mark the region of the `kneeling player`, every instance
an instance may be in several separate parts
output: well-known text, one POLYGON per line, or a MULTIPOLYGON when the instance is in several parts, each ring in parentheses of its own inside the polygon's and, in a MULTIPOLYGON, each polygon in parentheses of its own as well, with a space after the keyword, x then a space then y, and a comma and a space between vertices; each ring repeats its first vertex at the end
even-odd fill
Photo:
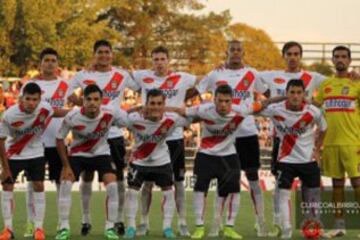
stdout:
POLYGON ((143 114, 136 112, 128 115, 126 122, 127 128, 133 132, 135 136, 135 145, 130 158, 130 165, 128 177, 127 206, 128 227, 125 233, 125 238, 134 238, 136 235, 136 226, 135 222, 138 206, 138 197, 139 191, 145 181, 151 181, 161 188, 164 197, 162 202, 163 218, 163 233, 166 238, 176 238, 171 226, 175 205, 173 186, 173 174, 169 152, 166 142, 166 138, 178 127, 183 127, 189 124, 189 121, 175 113, 164 113, 165 107, 165 97, 160 89, 152 89, 147 93, 145 109, 143 114))
POLYGON ((78 181, 80 173, 85 170, 92 171, 98 171, 99 176, 101 177, 106 187, 106 216, 105 235, 106 239, 119 239, 114 228, 114 224, 117 218, 118 208, 118 192, 116 180, 115 169, 112 164, 110 154, 110 150, 107 141, 109 130, 112 125, 122 126, 120 119, 120 112, 100 109, 102 101, 102 90, 96 85, 89 85, 84 90, 84 102, 82 108, 72 110, 65 118, 57 136, 57 148, 63 163, 62 179, 60 189, 58 202, 60 229, 56 237, 57 240, 66 240, 70 238, 69 216, 71 205, 71 189, 74 181, 78 181), (69 150, 70 159, 68 159, 66 148, 64 140, 70 131, 73 133, 73 141, 69 150))
MULTIPOLYGON (((320 110, 314 106, 304 102, 305 87, 302 79, 294 79, 289 81, 286 88, 286 92, 288 100, 275 104, 270 105, 268 108, 261 112, 261 115, 269 117, 273 122, 280 139, 280 146, 276 166, 278 172, 277 183, 280 190, 279 200, 281 208, 280 211, 280 219, 283 239, 290 239, 292 236, 291 219, 290 215, 291 205, 291 188, 294 178, 299 177, 303 183, 303 188, 308 188, 302 200, 311 204, 308 206, 315 206, 320 200, 320 170, 318 164, 315 160, 319 160, 319 154, 327 126, 324 118, 320 110), (316 124, 320 131, 315 142, 315 136, 314 126, 316 124)), ((306 216, 319 221, 318 212, 315 208, 315 211, 310 211, 314 214, 306 216)))
POLYGON ((0 237, 1 240, 6 240, 14 238, 12 221, 14 212, 13 213, 14 202, 13 191, 17 176, 22 171, 26 171, 33 183, 34 194, 33 192, 34 203, 33 205, 35 230, 33 235, 35 240, 41 240, 46 238, 43 229, 43 222, 45 211, 45 202, 44 183, 45 169, 44 150, 41 141, 41 136, 51 117, 63 117, 68 111, 60 109, 54 110, 47 102, 41 102, 41 88, 35 83, 29 83, 23 89, 19 104, 17 104, 6 110, 1 121, 0 130, 0 153, 2 168, 2 174, 1 178, 3 189, 1 196, 1 205, 5 228, 0 237), (10 137, 6 143, 6 148, 5 146, 6 137, 10 137))

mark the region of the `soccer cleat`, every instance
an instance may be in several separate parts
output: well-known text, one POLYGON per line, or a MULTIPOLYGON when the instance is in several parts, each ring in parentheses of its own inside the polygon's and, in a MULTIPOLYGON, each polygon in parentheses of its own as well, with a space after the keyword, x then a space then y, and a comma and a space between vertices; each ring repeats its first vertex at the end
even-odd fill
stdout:
POLYGON ((278 224, 274 224, 274 230, 268 233, 268 236, 271 237, 280 237, 282 233, 281 228, 278 224))
POLYGON ((224 231, 224 237, 234 239, 242 239, 242 236, 236 232, 233 226, 225 226, 224 231))
POLYGON ((286 228, 288 229, 283 229, 281 236, 281 239, 291 239, 292 237, 292 229, 290 228, 286 228))
POLYGON ((56 236, 55 239, 58 240, 69 240, 70 238, 70 230, 68 229, 64 229, 66 228, 62 229, 58 231, 56 236))
POLYGON ((163 234, 166 239, 175 239, 176 237, 176 236, 173 231, 172 228, 167 228, 163 230, 163 234))
POLYGON ((31 222, 27 222, 25 226, 25 230, 24 235, 25 238, 29 238, 33 236, 34 232, 34 224, 31 222))
POLYGON ((34 233, 34 240, 45 240, 45 233, 43 229, 39 228, 37 228, 34 233))
POLYGON ((148 225, 145 223, 141 223, 143 224, 139 224, 137 228, 137 236, 143 236, 148 235, 149 231, 148 225))
POLYGON ((118 240, 119 238, 119 236, 118 236, 116 231, 115 228, 111 228, 106 230, 104 236, 105 234, 105 239, 108 240, 118 240))
POLYGON ((135 238, 136 234, 136 229, 133 227, 128 227, 125 232, 124 237, 126 239, 131 239, 135 238))
POLYGON ((125 229, 124 223, 122 222, 117 222, 119 223, 115 223, 114 229, 115 228, 118 235, 124 235, 125 229))
POLYGON ((322 237, 323 238, 329 239, 338 237, 342 237, 346 235, 346 230, 344 229, 333 229, 335 230, 330 230, 330 231, 323 234, 322 237))
POLYGON ((92 225, 89 223, 83 223, 81 229, 81 235, 83 236, 87 236, 90 232, 92 228, 92 225))
POLYGON ((197 226, 194 233, 191 235, 191 239, 200 239, 204 238, 205 234, 205 227, 203 226, 197 226))
POLYGON ((190 233, 189 232, 186 224, 179 224, 178 227, 179 235, 183 237, 189 237, 190 235, 190 233))
POLYGON ((9 228, 5 228, 0 234, 0 240, 8 240, 13 239, 15 238, 13 233, 9 228))
POLYGON ((260 223, 256 223, 255 226, 255 230, 257 234, 257 237, 266 237, 268 236, 268 232, 266 226, 264 222, 260 223))

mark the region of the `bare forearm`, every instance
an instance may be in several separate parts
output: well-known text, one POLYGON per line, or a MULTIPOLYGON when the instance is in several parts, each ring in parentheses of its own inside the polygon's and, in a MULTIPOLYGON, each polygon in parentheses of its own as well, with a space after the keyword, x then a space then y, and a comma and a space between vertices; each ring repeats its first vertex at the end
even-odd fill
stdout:
POLYGON ((165 111, 172 112, 174 112, 180 115, 185 117, 185 108, 171 107, 165 107, 165 111))
POLYGON ((70 167, 69 161, 67 155, 66 146, 63 139, 57 139, 56 142, 57 150, 61 160, 64 167, 70 167))
POLYGON ((327 131, 320 131, 315 141, 315 149, 320 149, 322 147, 326 132, 327 131))
POLYGON ((7 159, 5 145, 4 141, 1 141, 0 144, 0 153, 1 161, 1 165, 3 169, 9 170, 8 157, 7 159))

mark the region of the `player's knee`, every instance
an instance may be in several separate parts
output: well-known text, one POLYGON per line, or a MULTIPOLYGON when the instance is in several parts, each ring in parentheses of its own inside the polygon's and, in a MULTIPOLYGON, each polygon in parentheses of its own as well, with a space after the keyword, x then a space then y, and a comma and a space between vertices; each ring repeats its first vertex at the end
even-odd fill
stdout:
POLYGON ((33 181, 33 188, 35 192, 43 192, 44 190, 44 182, 42 181, 33 181))
POLYGON ((333 187, 344 187, 345 185, 345 179, 332 179, 333 187))
POLYGON ((82 180, 86 182, 92 182, 94 178, 94 171, 84 171, 81 176, 82 180))
POLYGON ((246 170, 245 172, 246 176, 249 181, 258 181, 259 179, 258 173, 258 169, 252 169, 250 170, 246 170))
POLYGON ((151 182, 145 181, 143 185, 143 191, 146 191, 151 192, 154 184, 155 183, 151 182))
POLYGON ((103 181, 105 185, 110 184, 108 183, 116 182, 117 180, 116 175, 112 173, 106 173, 108 174, 104 174, 103 177, 103 181))
POLYGON ((221 197, 227 197, 229 194, 234 193, 239 193, 240 191, 240 184, 235 184, 236 183, 232 184, 228 184, 223 186, 219 188, 218 189, 218 195, 221 197))
POLYGON ((173 190, 173 186, 163 186, 165 187, 161 187, 162 192, 163 191, 166 191, 173 190))

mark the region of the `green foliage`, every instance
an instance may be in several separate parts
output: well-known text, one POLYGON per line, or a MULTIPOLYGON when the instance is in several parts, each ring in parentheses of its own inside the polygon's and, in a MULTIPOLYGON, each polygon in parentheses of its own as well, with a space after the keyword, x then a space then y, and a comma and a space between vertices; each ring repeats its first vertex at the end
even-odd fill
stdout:
POLYGON ((334 71, 332 67, 329 63, 325 62, 316 62, 305 68, 312 71, 317 72, 326 76, 332 76, 334 73, 334 71))

